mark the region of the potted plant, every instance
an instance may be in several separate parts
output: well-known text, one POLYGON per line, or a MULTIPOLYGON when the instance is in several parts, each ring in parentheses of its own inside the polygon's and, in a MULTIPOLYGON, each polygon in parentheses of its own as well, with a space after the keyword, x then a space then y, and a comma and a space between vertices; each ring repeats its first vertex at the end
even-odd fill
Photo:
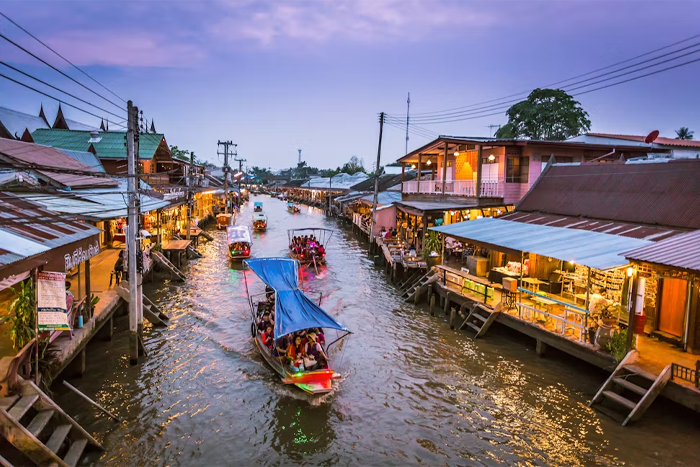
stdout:
POLYGON ((606 349, 610 351, 612 356, 614 357, 617 362, 619 362, 625 357, 627 348, 627 330, 616 330, 606 344, 606 349))
POLYGON ((11 288, 17 297, 10 305, 8 309, 9 313, 9 319, 12 324, 9 332, 14 348, 21 349, 30 342, 34 336, 35 330, 35 297, 33 281, 30 279, 25 282, 21 283, 19 289, 11 288))
POLYGON ((440 257, 442 246, 438 233, 431 231, 425 238, 422 254, 424 259, 429 267, 435 266, 438 262, 440 257))

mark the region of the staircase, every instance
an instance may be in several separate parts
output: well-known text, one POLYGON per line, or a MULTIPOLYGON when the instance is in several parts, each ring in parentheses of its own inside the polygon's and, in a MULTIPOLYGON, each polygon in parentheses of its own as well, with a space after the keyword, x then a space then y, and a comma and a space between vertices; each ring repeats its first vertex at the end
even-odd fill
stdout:
MULTIPOLYGON (((149 299, 144 295, 142 295, 143 311, 143 316, 156 326, 167 326, 166 322, 170 318, 164 313, 149 299)), ((128 282, 122 281, 115 289, 118 295, 128 303, 130 300, 130 296, 128 282)))
POLYGON ((638 420, 661 392, 672 376, 671 365, 669 365, 656 377, 633 366, 638 356, 637 350, 632 350, 627 354, 588 405, 601 404, 606 401, 610 401, 618 410, 615 412, 623 414, 622 426, 626 426, 629 422, 638 420))
POLYGON ((104 450, 100 444, 34 384, 30 381, 20 379, 17 395, 0 398, 0 434, 31 461, 40 466, 51 465, 64 467, 77 465, 87 448, 94 448, 104 450))
POLYGON ((186 277, 184 274, 160 252, 156 251, 151 251, 152 256, 159 265, 167 270, 181 281, 185 281, 186 277))
POLYGON ((474 331, 475 333, 474 339, 478 338, 486 333, 488 329, 495 319, 499 312, 488 308, 480 304, 475 304, 459 328, 459 330, 463 329, 466 327, 474 331))
POLYGON ((207 231, 202 230, 200 233, 200 236, 202 236, 208 240, 211 241, 215 240, 214 239, 211 235, 206 232, 207 231))
POLYGON ((413 276, 413 281, 411 278, 399 287, 405 288, 402 297, 407 301, 411 301, 417 292, 418 294, 422 287, 426 286, 435 277, 436 269, 431 267, 426 274, 422 276, 418 273, 413 276))

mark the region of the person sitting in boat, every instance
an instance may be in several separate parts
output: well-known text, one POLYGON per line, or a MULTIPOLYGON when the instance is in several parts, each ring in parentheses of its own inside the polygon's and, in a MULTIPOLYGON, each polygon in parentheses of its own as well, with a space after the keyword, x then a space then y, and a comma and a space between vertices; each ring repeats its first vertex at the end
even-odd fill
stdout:
POLYGON ((274 300, 274 293, 275 295, 274 289, 266 285, 265 292, 267 301, 271 301, 274 300))
POLYGON ((304 353, 304 345, 302 342, 302 337, 299 335, 295 335, 293 341, 287 348, 287 357, 290 366, 293 371, 303 371, 304 369, 303 361, 304 353))
POLYGON ((317 340, 317 336, 315 332, 310 332, 307 336, 307 342, 305 352, 309 357, 313 357, 316 363, 310 367, 307 367, 307 370, 313 370, 319 368, 328 368, 328 359, 323 349, 317 340))
POLYGON ((325 256, 325 248, 322 246, 324 245, 319 244, 316 249, 317 251, 317 255, 322 258, 325 256))
POLYGON ((263 331, 269 326, 274 326, 274 320, 270 312, 266 310, 263 314, 262 318, 259 323, 259 328, 262 332, 263 331))
POLYGON ((273 328, 270 324, 265 327, 265 331, 262 335, 262 341, 265 346, 271 351, 273 350, 274 338, 273 328))
POLYGON ((276 340, 274 349, 272 349, 272 356, 280 358, 286 357, 289 344, 287 337, 283 337, 276 340))

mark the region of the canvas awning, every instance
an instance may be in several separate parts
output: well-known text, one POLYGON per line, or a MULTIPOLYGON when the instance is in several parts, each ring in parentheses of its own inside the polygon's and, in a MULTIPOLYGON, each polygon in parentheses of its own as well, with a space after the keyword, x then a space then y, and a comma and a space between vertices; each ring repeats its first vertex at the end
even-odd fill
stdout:
POLYGON ((482 218, 428 229, 486 247, 513 253, 528 252, 565 261, 570 261, 597 269, 603 270, 619 268, 629 263, 623 254, 631 250, 652 244, 651 241, 572 228, 564 228, 517 222, 494 218, 482 218))
POLYGON ((276 295, 275 306, 275 325, 274 334, 276 339, 297 331, 318 327, 349 332, 346 328, 329 315, 300 290, 298 283, 299 274, 297 261, 289 258, 262 258, 246 260, 243 262, 268 286, 275 290, 276 295))

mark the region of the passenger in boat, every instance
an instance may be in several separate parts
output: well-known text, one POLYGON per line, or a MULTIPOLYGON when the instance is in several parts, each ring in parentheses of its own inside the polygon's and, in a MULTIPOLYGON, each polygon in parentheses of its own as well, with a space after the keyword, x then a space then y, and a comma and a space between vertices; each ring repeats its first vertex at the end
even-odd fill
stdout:
POLYGON ((269 311, 265 311, 258 325, 260 330, 263 331, 269 326, 274 326, 274 320, 271 313, 269 311))
POLYGON ((262 335, 262 341, 264 345, 268 348, 268 350, 272 351, 273 347, 274 339, 273 327, 271 325, 267 325, 265 329, 265 331, 262 335))
POLYGON ((325 256, 325 250, 323 246, 324 245, 319 244, 316 249, 317 251, 318 256, 323 257, 325 256))
POLYGON ((311 359, 312 356, 316 363, 312 365, 305 365, 307 370, 313 370, 321 368, 328 368, 328 359, 320 344, 318 342, 316 333, 310 332, 307 337, 308 340, 306 345, 305 352, 311 359))
POLYGON ((277 339, 275 343, 275 347, 272 351, 273 356, 281 358, 286 356, 289 345, 289 342, 286 336, 281 338, 277 339))
POLYGON ((266 286, 265 290, 266 298, 269 302, 270 301, 274 300, 274 293, 275 295, 274 289, 268 286, 266 286))
POLYGON ((303 371, 304 369, 303 361, 304 353, 304 347, 301 336, 295 335, 293 341, 287 348, 287 358, 289 362, 290 368, 294 371, 303 371))
POLYGON ((317 340, 319 344, 323 347, 325 346, 325 337, 321 328, 315 328, 314 331, 317 337, 317 340))

